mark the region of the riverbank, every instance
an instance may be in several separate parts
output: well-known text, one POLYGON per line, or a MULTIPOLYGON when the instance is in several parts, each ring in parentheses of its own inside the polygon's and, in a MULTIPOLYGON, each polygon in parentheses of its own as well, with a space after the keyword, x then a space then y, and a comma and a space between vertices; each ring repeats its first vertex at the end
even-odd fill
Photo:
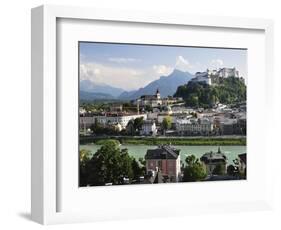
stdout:
POLYGON ((80 139, 80 144, 95 143, 93 144, 101 145, 107 140, 111 139, 118 140, 121 144, 130 145, 159 145, 163 144, 182 145, 188 145, 192 146, 199 145, 210 145, 214 146, 237 145, 246 146, 246 137, 241 136, 221 137, 129 137, 123 136, 103 137, 99 137, 81 136, 80 139))

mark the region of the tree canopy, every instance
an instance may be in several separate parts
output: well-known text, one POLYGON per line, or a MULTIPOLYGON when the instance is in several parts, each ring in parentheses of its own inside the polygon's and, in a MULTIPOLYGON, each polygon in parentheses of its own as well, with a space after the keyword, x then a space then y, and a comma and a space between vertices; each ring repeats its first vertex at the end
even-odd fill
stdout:
POLYGON ((246 86, 243 81, 239 78, 235 77, 229 77, 227 78, 221 78, 219 81, 212 85, 209 85, 202 82, 193 82, 189 81, 186 85, 179 86, 174 96, 177 97, 182 97, 185 101, 188 106, 195 107, 202 107, 206 108, 210 107, 216 103, 230 104, 245 101, 246 99, 246 86))
POLYGON ((140 176, 144 174, 143 166, 132 157, 129 154, 127 149, 120 149, 118 141, 114 140, 107 140, 101 147, 90 159, 85 157, 86 153, 85 150, 80 150, 80 186, 85 186, 89 185, 94 186, 104 185, 108 183, 117 184, 121 184, 124 182, 123 179, 126 178, 130 180, 136 179, 140 176))
POLYGON ((170 116, 166 116, 163 120, 162 122, 162 126, 164 130, 167 130, 171 128, 172 124, 172 118, 170 116))
POLYGON ((206 173, 204 168, 202 164, 199 159, 194 156, 195 155, 190 155, 185 159, 186 165, 184 168, 184 172, 183 181, 186 182, 200 181, 206 177, 206 173))
POLYGON ((216 166, 212 172, 212 174, 217 175, 224 175, 226 172, 224 164, 220 164, 216 165, 216 166))

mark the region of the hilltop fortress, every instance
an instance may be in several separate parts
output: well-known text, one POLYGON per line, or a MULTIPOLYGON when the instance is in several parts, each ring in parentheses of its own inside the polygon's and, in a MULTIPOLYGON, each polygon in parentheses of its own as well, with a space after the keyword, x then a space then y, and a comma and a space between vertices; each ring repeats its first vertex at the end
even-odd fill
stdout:
POLYGON ((195 77, 191 79, 191 82, 203 82, 209 85, 219 83, 219 79, 222 78, 234 77, 239 78, 243 81, 245 80, 243 78, 239 76, 239 72, 235 67, 233 68, 221 68, 218 70, 210 70, 208 69, 204 72, 196 72, 195 77))

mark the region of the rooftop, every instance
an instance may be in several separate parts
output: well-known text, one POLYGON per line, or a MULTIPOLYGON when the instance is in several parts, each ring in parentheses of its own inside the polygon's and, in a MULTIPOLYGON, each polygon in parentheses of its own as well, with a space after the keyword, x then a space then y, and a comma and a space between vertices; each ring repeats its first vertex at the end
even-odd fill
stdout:
POLYGON ((244 154, 239 154, 238 156, 242 162, 246 164, 247 162, 247 160, 246 153, 242 153, 244 154))
POLYGON ((163 145, 161 146, 160 146, 156 149, 148 149, 146 155, 145 154, 145 159, 177 159, 179 155, 180 151, 179 149, 176 149, 169 145, 163 145))
POLYGON ((199 159, 205 163, 209 163, 222 162, 226 162, 227 158, 221 151, 220 147, 219 147, 217 152, 215 152, 211 151, 204 154, 204 155, 199 159))

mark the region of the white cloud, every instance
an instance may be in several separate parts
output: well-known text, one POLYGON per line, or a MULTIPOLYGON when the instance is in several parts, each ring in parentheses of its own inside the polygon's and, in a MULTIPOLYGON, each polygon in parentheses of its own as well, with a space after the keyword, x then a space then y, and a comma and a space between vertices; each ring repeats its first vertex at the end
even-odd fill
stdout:
POLYGON ((223 60, 219 59, 214 59, 210 61, 210 67, 216 69, 217 69, 223 66, 224 63, 223 60))
POLYGON ((119 63, 120 65, 120 63, 124 64, 124 63, 139 62, 140 60, 141 59, 129 58, 115 57, 111 57, 107 59, 112 62, 119 63))
POLYGON ((175 68, 179 70, 187 72, 186 71, 192 72, 193 67, 188 60, 184 58, 184 57, 180 55, 180 56, 177 57, 176 62, 175 68))
POLYGON ((162 75, 166 76, 170 74, 173 70, 173 68, 169 66, 163 65, 155 65, 152 67, 155 72, 156 75, 162 75))
POLYGON ((80 80, 89 80, 95 83, 105 83, 115 87, 121 88, 127 90, 137 89, 145 86, 151 82, 155 80, 159 79, 160 76, 164 76, 168 75, 172 72, 173 68, 168 66, 162 65, 156 65, 146 68, 138 68, 124 67, 114 66, 97 63, 81 63, 80 68, 80 80))

